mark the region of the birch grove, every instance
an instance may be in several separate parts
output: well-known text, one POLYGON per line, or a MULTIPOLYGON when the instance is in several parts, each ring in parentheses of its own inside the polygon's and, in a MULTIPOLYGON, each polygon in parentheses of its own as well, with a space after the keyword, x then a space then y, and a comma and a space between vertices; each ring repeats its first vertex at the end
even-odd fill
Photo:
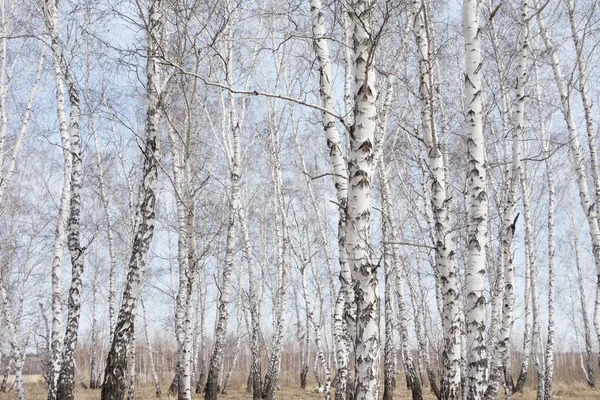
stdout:
POLYGON ((432 0, 260 1, 218 0, 214 2, 149 0, 81 2, 0 0, 0 398, 47 399, 226 398, 278 399, 283 398, 489 400, 499 398, 594 398, 600 331, 600 176, 598 156, 599 37, 600 11, 595 0, 545 2, 525 0, 446 3, 432 0))

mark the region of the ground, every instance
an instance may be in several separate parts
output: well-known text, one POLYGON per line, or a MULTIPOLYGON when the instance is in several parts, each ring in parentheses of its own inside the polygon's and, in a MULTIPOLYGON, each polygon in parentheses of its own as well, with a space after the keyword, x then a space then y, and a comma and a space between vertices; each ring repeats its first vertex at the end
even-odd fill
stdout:
MULTIPOLYGON (((554 400, 600 400, 600 390, 596 388, 590 388, 581 383, 575 383, 568 385, 562 382, 554 383, 554 400)), ((323 395, 310 389, 302 390, 298 387, 285 387, 278 391, 276 397, 283 400, 292 399, 323 399, 323 395)), ((45 386, 41 381, 41 376, 25 376, 25 383, 27 400, 46 400, 45 386)), ((245 386, 239 385, 231 388, 226 395, 218 396, 224 400, 248 400, 252 398, 251 394, 245 393, 245 386)), ((154 386, 150 384, 140 384, 136 389, 135 400, 154 400, 154 386)), ((75 400, 100 400, 100 390, 87 390, 77 387, 75 400)), ((410 400, 410 393, 401 383, 396 389, 394 399, 401 400, 410 400)), ((519 394, 512 397, 516 400, 535 400, 536 396, 534 388, 527 388, 524 394, 519 394)), ((0 400, 15 400, 17 396, 15 392, 9 393, 0 393, 0 400)), ((435 400, 434 396, 426 388, 424 400, 435 400)), ((161 399, 168 400, 177 398, 164 395, 161 399)), ((192 399, 203 399, 201 395, 194 394, 192 399)), ((503 392, 497 398, 504 399, 503 392)), ((168 386, 165 381, 164 386, 168 386)))

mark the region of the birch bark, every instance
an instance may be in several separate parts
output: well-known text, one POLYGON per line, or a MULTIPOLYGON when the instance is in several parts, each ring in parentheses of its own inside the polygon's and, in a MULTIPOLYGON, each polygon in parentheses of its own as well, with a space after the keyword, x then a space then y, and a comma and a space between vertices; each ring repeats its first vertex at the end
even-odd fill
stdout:
MULTIPOLYGON (((322 112, 324 132, 329 150, 329 157, 337 199, 338 213, 338 258, 340 266, 340 293, 337 299, 338 304, 334 307, 334 319, 336 326, 334 332, 337 348, 336 360, 337 364, 335 387, 335 400, 345 400, 347 391, 349 358, 351 343, 351 339, 347 337, 348 329, 345 325, 349 322, 352 324, 353 314, 351 307, 354 302, 352 287, 352 277, 346 254, 346 211, 348 196, 348 170, 336 121, 332 116, 334 109, 331 63, 325 28, 325 20, 322 10, 322 0, 309 0, 313 37, 313 44, 319 67, 321 106, 331 113, 322 112)), ((351 76, 350 70, 346 70, 345 93, 350 93, 349 80, 351 76)), ((350 100, 346 99, 345 104, 349 104, 350 100)))
POLYGON ((461 341, 460 336, 461 316, 457 274, 455 264, 452 258, 454 252, 451 237, 450 212, 450 201, 448 194, 445 172, 446 168, 443 153, 443 148, 437 137, 433 104, 432 80, 426 8, 423 1, 414 1, 414 20, 413 29, 416 41, 419 61, 419 90, 421 121, 424 142, 428 153, 427 164, 430 172, 429 181, 429 189, 435 229, 434 236, 436 251, 435 255, 436 268, 438 279, 441 283, 443 335, 444 339, 443 362, 444 370, 442 378, 440 393, 443 399, 459 399, 461 377, 460 368, 461 341))
POLYGON ((539 81, 537 64, 535 70, 536 98, 536 103, 539 119, 540 141, 542 149, 546 155, 545 159, 546 175, 548 190, 547 231, 548 253, 548 329, 545 354, 544 391, 544 400, 552 400, 553 396, 553 391, 552 387, 554 370, 554 350, 555 328, 555 240, 554 232, 555 226, 555 186, 553 162, 546 142, 548 138, 543 118, 542 110, 541 91, 539 81))
POLYGON ((149 7, 148 16, 147 83, 146 141, 144 151, 144 163, 139 198, 133 227, 135 231, 125 286, 123 292, 121 304, 109 353, 107 358, 101 397, 102 400, 122 400, 125 393, 125 371, 127 363, 127 348, 133 336, 133 326, 148 249, 154 233, 156 197, 155 193, 158 169, 158 149, 161 100, 163 95, 165 82, 159 57, 163 33, 164 6, 161 0, 155 0, 149 7))
POLYGON ((380 355, 378 282, 376 267, 371 260, 369 233, 371 186, 373 163, 374 135, 376 127, 376 105, 375 72, 373 64, 373 55, 375 48, 372 34, 371 21, 372 2, 360 0, 351 3, 349 13, 353 26, 353 42, 354 56, 353 65, 355 81, 354 92, 354 120, 350 132, 348 160, 348 200, 346 212, 346 255, 352 275, 356 309, 355 366, 356 381, 355 398, 359 400, 377 398, 379 391, 379 365, 380 355))
MULTIPOLYGON (((588 187, 586 166, 583 160, 575 120, 571 110, 569 94, 565 86, 557 51, 546 26, 542 9, 540 9, 539 1, 535 0, 535 5, 538 11, 536 15, 541 37, 551 57, 551 64, 555 80, 561 100, 562 112, 566 122, 569 136, 570 152, 575 171, 580 197, 580 204, 588 222, 592 245, 592 251, 598 280, 597 281, 596 297, 594 313, 594 325, 597 335, 600 339, 600 232, 597 209, 588 187)), ((600 195, 600 177, 598 177, 598 164, 593 169, 592 174, 596 197, 600 195)), ((595 138, 589 141, 592 163, 597 161, 595 138)), ((585 82, 585 72, 580 60, 578 67, 580 74, 579 79, 585 82)))
POLYGON ((53 69, 56 87, 57 114, 63 154, 63 184, 58 213, 58 219, 54 242, 54 253, 52 265, 52 327, 51 356, 52 360, 49 379, 48 400, 55 400, 57 396, 57 390, 62 358, 62 273, 63 249, 69 212, 68 208, 71 201, 71 174, 73 158, 71 152, 71 142, 66 117, 64 98, 63 76, 60 56, 61 52, 58 37, 58 10, 55 2, 47 0, 44 7, 46 28, 50 39, 53 58, 53 69))
POLYGON ((467 155, 469 164, 468 179, 468 194, 470 201, 468 216, 468 251, 466 271, 466 321, 468 357, 467 400, 480 400, 485 394, 488 369, 484 337, 485 329, 485 312, 484 279, 486 264, 488 205, 485 153, 482 114, 481 62, 482 63, 480 36, 478 0, 464 0, 462 4, 462 28, 465 44, 465 98, 467 126, 467 155))
MULTIPOLYGON (((525 83, 527 75, 527 59, 529 42, 528 11, 528 1, 524 0, 521 4, 521 27, 517 66, 517 78, 516 97, 517 105, 512 140, 512 154, 510 182, 507 189, 502 218, 501 243, 501 262, 503 269, 503 287, 500 293, 503 298, 503 305, 501 313, 501 324, 497 341, 494 345, 490 377, 490 382, 486 391, 486 399, 491 400, 497 397, 499 383, 503 382, 504 372, 503 366, 507 357, 510 357, 510 340, 513 321, 513 314, 515 297, 514 292, 514 280, 513 253, 512 246, 518 215, 515 217, 517 193, 521 170, 520 160, 521 156, 520 143, 523 139, 525 104, 525 83)), ((512 387, 507 389, 507 397, 511 398, 512 387)))
POLYGON ((82 289, 83 289, 82 278, 84 267, 84 249, 81 245, 80 239, 81 188, 83 175, 82 156, 79 129, 79 119, 80 111, 78 90, 61 53, 60 55, 62 72, 68 89, 70 103, 69 120, 69 129, 71 141, 72 168, 71 173, 71 186, 70 209, 68 224, 68 245, 72 267, 72 279, 69 294, 67 324, 64 339, 62 361, 57 390, 57 399, 74 400, 75 354, 77 342, 77 333, 79 325, 82 289))

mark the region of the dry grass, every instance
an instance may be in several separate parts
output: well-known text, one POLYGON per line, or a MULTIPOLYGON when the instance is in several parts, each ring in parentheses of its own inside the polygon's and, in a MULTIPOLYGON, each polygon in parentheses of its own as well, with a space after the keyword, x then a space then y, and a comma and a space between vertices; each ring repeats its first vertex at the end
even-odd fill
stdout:
MULTIPOLYGON (((600 400, 600 390, 587 387, 585 384, 579 383, 568 384, 562 383, 554 383, 554 400, 600 400)), ((295 387, 288 386, 277 392, 276 398, 284 400, 315 399, 323 399, 322 394, 312 390, 302 390, 295 387)), ((45 385, 39 376, 25 376, 27 400, 46 400, 45 385)), ((238 384, 230 389, 227 395, 219 396, 224 400, 248 400, 252 398, 250 394, 246 393, 244 385, 238 384)), ((143 384, 136 388, 135 400, 155 400, 153 384, 143 384)), ((75 399, 80 400, 100 400, 100 390, 86 390, 77 387, 75 399)), ((394 398, 398 400, 409 400, 411 396, 404 386, 403 381, 399 380, 399 384, 395 392, 394 398)), ((517 400, 532 400, 536 398, 535 388, 527 388, 525 393, 513 396, 517 400)), ((16 393, 0 393, 0 400, 16 400, 16 393)), ((433 400, 436 398, 425 388, 424 400, 433 400)), ((176 398, 163 395, 162 400, 175 399, 176 398)), ((194 394, 193 399, 202 399, 203 396, 194 394)), ((502 393, 497 397, 500 399, 505 398, 502 393)), ((165 388, 168 383, 164 383, 165 388)))

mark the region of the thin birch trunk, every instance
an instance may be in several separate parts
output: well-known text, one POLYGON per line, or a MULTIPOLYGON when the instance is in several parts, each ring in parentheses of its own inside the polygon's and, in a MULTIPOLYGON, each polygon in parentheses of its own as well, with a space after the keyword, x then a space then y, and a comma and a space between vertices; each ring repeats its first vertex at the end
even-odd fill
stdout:
POLYGON ((143 322, 144 324, 144 332, 146 343, 148 347, 148 353, 149 361, 151 369, 152 376, 155 388, 155 394, 157 398, 160 398, 162 393, 161 390, 159 378, 158 379, 154 358, 154 353, 153 348, 150 341, 149 334, 147 319, 147 315, 143 300, 141 300, 143 322))
POLYGON ((543 400, 544 386, 544 374, 541 357, 541 329, 540 324, 537 283, 537 261, 535 256, 536 248, 530 212, 530 191, 528 187, 528 179, 524 168, 521 172, 521 179, 523 207, 525 222, 525 229, 526 245, 529 249, 528 254, 529 260, 528 264, 530 269, 531 289, 532 321, 532 355, 538 379, 537 396, 537 400, 543 400))
MULTIPOLYGON (((547 231, 548 251, 548 332, 546 344, 545 357, 544 396, 544 400, 552 400, 553 396, 553 389, 552 389, 554 369, 554 350, 555 328, 555 240, 554 232, 555 226, 555 185, 553 164, 547 143, 548 137, 543 117, 542 106, 541 88, 539 83, 538 68, 536 64, 534 71, 535 73, 536 97, 536 104, 539 120, 538 121, 541 139, 540 144, 543 150, 546 155, 545 160, 546 174, 548 189, 547 231)), ((591 359, 592 353, 590 344, 589 353, 589 365, 593 373, 593 363, 591 359)), ((588 340, 589 338, 589 328, 588 330, 588 340)), ((587 326, 587 317, 585 323, 587 326)))
MULTIPOLYGON (((513 314, 515 297, 514 292, 514 274, 512 245, 518 216, 515 216, 518 185, 521 174, 520 156, 521 158, 520 143, 523 139, 525 104, 525 82, 527 74, 527 55, 529 43, 528 10, 528 0, 523 0, 521 4, 521 29, 518 54, 516 95, 517 105, 512 140, 512 154, 510 183, 507 188, 502 215, 501 241, 502 289, 499 294, 503 297, 503 304, 501 314, 501 323, 497 340, 494 345, 488 388, 484 397, 488 400, 494 400, 497 396, 499 384, 504 381, 504 371, 505 359, 510 356, 510 341, 513 322, 513 314)), ((512 386, 506 390, 509 400, 512 395, 512 386)))
POLYGON ((249 280, 249 295, 251 327, 250 341, 251 361, 250 374, 252 378, 252 382, 253 400, 259 400, 262 396, 262 381, 261 362, 260 339, 260 311, 257 292, 258 286, 255 276, 255 268, 253 252, 252 251, 245 207, 241 209, 239 214, 244 246, 244 253, 247 263, 247 268, 249 280))
MULTIPOLYGON (((98 367, 97 363, 98 359, 98 351, 99 340, 97 311, 98 293, 98 267, 99 263, 98 256, 98 249, 96 246, 95 257, 95 263, 96 267, 94 271, 94 275, 92 283, 92 315, 91 338, 90 373, 89 389, 98 389, 98 378, 97 373, 98 367)), ((99 234, 98 230, 95 234, 99 234)))
POLYGON ((414 7, 414 19, 413 31, 415 35, 419 60, 419 94, 421 109, 421 122, 424 142, 427 148, 428 156, 427 162, 430 173, 430 183, 429 183, 435 230, 434 234, 436 250, 436 272, 441 283, 443 335, 444 339, 443 365, 444 369, 440 390, 442 398, 452 400, 459 398, 461 377, 460 368, 460 348, 461 344, 460 333, 461 316, 457 274, 455 264, 452 258, 453 248, 451 238, 450 215, 450 203, 448 195, 445 172, 446 168, 443 153, 443 148, 437 137, 433 104, 432 81, 428 24, 425 4, 421 1, 416 1, 414 7))
POLYGON ((57 227, 55 232, 54 251, 52 266, 52 332, 51 351, 52 363, 49 380, 48 400, 56 400, 58 383, 62 360, 62 343, 63 339, 62 328, 62 272, 63 250, 69 213, 68 208, 71 201, 71 173, 73 158, 71 151, 71 142, 66 117, 64 97, 63 76, 60 44, 58 38, 58 15, 57 4, 50 0, 46 0, 44 9, 46 27, 50 38, 53 57, 53 69, 56 87, 57 114, 63 154, 63 187, 59 206, 57 227))
POLYGON ((242 321, 241 317, 242 313, 242 306, 241 301, 239 298, 236 305, 237 315, 237 321, 238 331, 233 351, 233 357, 230 364, 226 377, 220 392, 222 395, 226 395, 232 378, 235 367, 236 367, 239 356, 242 334, 241 325, 242 321))
MULTIPOLYGON (((335 120, 330 113, 322 112, 324 132, 329 150, 329 157, 337 199, 338 215, 338 258, 340 266, 340 293, 336 300, 336 305, 334 309, 334 335, 336 343, 336 362, 337 366, 335 388, 335 400, 345 400, 347 394, 349 359, 351 343, 351 339, 348 335, 348 329, 347 324, 353 325, 354 314, 352 308, 354 301, 352 286, 352 276, 346 254, 346 211, 348 195, 348 171, 338 128, 335 120)), ((333 112, 334 108, 331 65, 331 60, 326 36, 325 21, 320 0, 309 0, 312 24, 313 44, 319 67, 321 105, 327 110, 333 112)), ((346 61, 346 79, 344 84, 345 102, 347 111, 346 115, 351 114, 350 95, 351 64, 346 61)), ((350 55, 347 48, 346 56, 350 55)), ((343 29, 345 35, 348 30, 343 29)))
POLYGON ((126 281, 111 347, 107 358, 101 400, 122 400, 125 393, 125 371, 127 363, 127 348, 133 336, 133 327, 137 304, 141 288, 141 281, 145 266, 148 250, 154 231, 156 198, 155 193, 158 169, 158 148, 161 98, 164 91, 164 84, 161 64, 159 62, 159 55, 163 30, 163 5, 161 0, 156 0, 149 8, 148 32, 147 87, 146 140, 144 152, 144 164, 138 204, 133 227, 135 231, 126 281))
POLYGON ((303 264, 300 268, 301 272, 302 291, 306 306, 307 317, 307 321, 313 328, 315 336, 315 340, 317 355, 324 373, 324 386, 322 389, 326 400, 330 399, 331 378, 329 366, 324 352, 321 334, 321 326, 319 322, 315 320, 311 305, 307 287, 305 270, 307 261, 303 258, 303 264))
MULTIPOLYGON (((236 221, 240 206, 239 202, 240 170, 240 128, 241 123, 237 116, 233 94, 229 93, 229 102, 227 106, 229 127, 232 143, 232 150, 227 154, 230 171, 230 199, 225 258, 225 262, 222 272, 220 292, 217 307, 217 324, 215 332, 215 342, 209 368, 205 392, 205 400, 216 400, 219 387, 218 376, 222 367, 227 327, 229 316, 228 309, 230 301, 231 281, 231 275, 234 257, 236 238, 236 221)), ((226 65, 226 78, 231 81, 232 62, 231 46, 228 51, 228 59, 226 65)))
POLYGON ((190 262, 190 253, 193 249, 189 248, 190 234, 189 230, 194 228, 189 221, 189 213, 192 208, 190 192, 191 193, 189 167, 189 149, 187 148, 188 138, 184 138, 184 148, 179 150, 179 144, 174 132, 174 128, 170 126, 168 130, 172 153, 177 211, 178 231, 178 256, 179 282, 175 310, 175 326, 178 351, 177 366, 176 371, 178 386, 178 400, 191 400, 191 371, 190 367, 191 359, 190 336, 191 320, 188 316, 188 309, 192 302, 193 282, 194 273, 191 269, 190 262))
POLYGON ((68 247, 71 259, 72 269, 72 278, 69 292, 67 324, 64 337, 62 362, 57 391, 57 398, 61 400, 74 400, 75 376, 75 354, 79 324, 82 291, 83 287, 82 278, 84 267, 84 249, 81 245, 80 238, 81 190, 83 176, 82 163, 82 154, 79 130, 79 118, 80 112, 79 95, 73 79, 61 53, 59 56, 61 60, 63 76, 68 89, 70 103, 69 120, 69 129, 71 141, 72 166, 71 175, 71 187, 70 210, 68 225, 68 247))
POLYGON ((399 334, 402 348, 402 355, 407 386, 411 391, 413 400, 422 400, 422 390, 420 380, 415 369, 408 341, 408 318, 405 307, 402 273, 398 270, 401 266, 401 260, 396 223, 396 215, 391 198, 390 188, 383 156, 378 159, 378 169, 380 176, 383 209, 384 210, 382 224, 384 243, 384 263, 391 263, 386 269, 388 270, 390 279, 394 279, 393 283, 397 301, 397 307, 399 334))
POLYGON ((524 322, 523 345, 523 357, 520 370, 515 387, 513 391, 514 393, 523 392, 527 378, 531 351, 531 332, 530 328, 531 314, 530 299, 531 293, 531 280, 529 264, 529 249, 526 245, 525 252, 524 291, 524 322))
POLYGON ((270 150, 272 177, 275 195, 275 230, 277 241, 277 286, 275 295, 274 314, 274 328, 273 343, 263 387, 263 399, 273 400, 277 389, 281 366, 281 352, 283 345, 284 321, 284 315, 288 269, 290 264, 289 255, 289 231, 283 194, 283 183, 281 167, 279 134, 271 120, 269 129, 270 133, 270 150))
MULTIPOLYGON (((596 299, 594 313, 594 326, 598 337, 600 340, 600 230, 598 218, 598 212, 593 197, 590 193, 588 185, 586 166, 583 160, 574 116, 571 110, 569 94, 565 85, 556 48, 551 39, 544 19, 543 12, 540 8, 539 1, 535 0, 535 5, 538 10, 536 15, 541 36, 544 42, 545 46, 551 57, 551 64, 555 80, 561 100, 562 112, 568 127, 570 153, 574 167, 580 195, 580 204, 588 222, 592 246, 592 251, 596 268, 597 278, 596 299)), ((600 198, 600 180, 598 169, 595 141, 595 137, 588 126, 588 135, 593 135, 588 142, 590 149, 593 166, 592 176, 594 185, 594 195, 600 198)), ((580 84, 585 84, 585 69, 580 59, 578 65, 580 84)), ((576 51, 581 54, 581 45, 576 51)), ((583 93, 586 87, 582 85, 583 93)), ((587 103, 583 103, 585 108, 587 103)))

